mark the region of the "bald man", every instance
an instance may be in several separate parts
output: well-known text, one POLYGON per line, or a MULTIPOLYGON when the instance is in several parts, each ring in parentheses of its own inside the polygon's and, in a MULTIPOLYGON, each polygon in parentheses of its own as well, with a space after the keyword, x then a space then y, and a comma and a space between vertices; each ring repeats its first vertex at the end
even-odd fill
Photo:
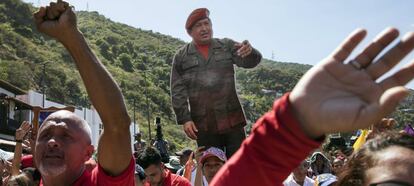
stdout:
POLYGON ((91 144, 91 133, 87 122, 68 111, 59 111, 50 115, 41 126, 36 140, 35 153, 35 161, 42 176, 41 185, 134 185, 134 161, 132 154, 129 126, 130 121, 120 89, 103 65, 96 57, 89 47, 82 34, 77 27, 76 17, 68 3, 59 0, 55 3, 51 2, 49 6, 40 8, 34 15, 35 22, 38 30, 62 43, 70 53, 79 71, 91 101, 98 112, 103 123, 104 129, 98 143, 98 165, 91 171, 85 171, 85 162, 91 157, 94 148, 91 144))
POLYGON ((67 176, 69 179, 77 177, 85 170, 84 164, 92 155, 94 148, 91 142, 91 133, 88 124, 74 114, 68 111, 58 111, 48 117, 40 128, 35 149, 35 160, 42 175, 44 181, 51 179, 65 180, 67 176))

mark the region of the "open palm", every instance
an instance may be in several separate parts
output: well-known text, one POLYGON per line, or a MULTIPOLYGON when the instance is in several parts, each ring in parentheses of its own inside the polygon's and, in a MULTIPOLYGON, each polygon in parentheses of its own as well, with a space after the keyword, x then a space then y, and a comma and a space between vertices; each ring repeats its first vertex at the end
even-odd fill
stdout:
POLYGON ((357 30, 352 34, 329 56, 319 64, 306 73, 293 90, 289 98, 293 107, 294 113, 299 120, 305 132, 312 137, 316 137, 331 132, 348 131, 366 127, 376 122, 393 111, 398 104, 408 93, 403 86, 414 77, 414 65, 412 64, 402 69, 393 75, 379 82, 378 78, 388 71, 413 49, 414 45, 414 33, 408 34, 395 46, 379 57, 377 57, 385 47, 398 37, 398 30, 390 28, 386 30, 381 34, 370 44, 350 63, 344 63, 350 54, 366 35, 366 31, 362 30, 357 30))
POLYGON ((15 138, 18 140, 23 140, 23 139, 28 132, 29 132, 31 128, 31 124, 27 121, 23 121, 25 122, 22 122, 21 126, 16 130, 15 134, 15 138))

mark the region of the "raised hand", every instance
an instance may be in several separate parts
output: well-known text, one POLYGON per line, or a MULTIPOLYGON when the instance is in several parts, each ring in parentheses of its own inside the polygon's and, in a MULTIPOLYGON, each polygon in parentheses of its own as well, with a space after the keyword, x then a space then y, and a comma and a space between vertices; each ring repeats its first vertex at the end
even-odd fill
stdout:
POLYGON ((76 17, 74 13, 68 3, 61 0, 59 0, 55 3, 51 2, 49 6, 45 7, 40 7, 39 11, 34 14, 34 18, 36 26, 39 31, 44 33, 60 41, 63 41, 71 38, 71 34, 77 32, 76 17))
POLYGON ((205 146, 202 146, 198 147, 195 153, 195 158, 197 163, 200 163, 201 158, 205 150, 207 150, 205 146))
POLYGON ((186 179, 191 180, 192 168, 194 167, 194 163, 193 159, 194 155, 194 152, 192 152, 189 157, 189 158, 186 163, 185 165, 184 174, 183 172, 183 177, 188 178, 186 179))
MULTIPOLYGON (((197 169, 195 178, 194 182, 194 186, 202 186, 203 184, 203 178, 202 180, 203 174, 202 169, 202 165, 200 161, 203 154, 206 149, 205 146, 201 146, 199 147, 198 147, 194 155, 197 163, 197 169)), ((192 155, 194 153, 193 151, 192 155)))
MULTIPOLYGON (((32 151, 34 148, 34 142, 33 140, 29 138, 29 139, 24 140, 22 144, 24 146, 22 146, 25 151, 26 149, 26 152, 33 153, 32 151)), ((30 130, 29 133, 30 135, 30 130)))
MULTIPOLYGON (((121 175, 128 167, 132 159, 132 155, 130 133, 129 127, 131 123, 122 94, 119 87, 114 80, 105 67, 94 54, 76 24, 76 16, 71 7, 62 1, 58 1, 56 4, 52 4, 48 7, 42 7, 34 16, 38 30, 53 37, 63 44, 72 57, 82 79, 90 99, 100 116, 105 130, 100 137, 98 144, 98 155, 99 163, 105 172, 113 176, 121 175), (50 18, 56 18, 51 21, 50 18)), ((83 152, 88 156, 93 152, 93 145, 87 144, 83 152)), ((37 147, 33 150, 37 151, 37 147)))
POLYGON ((23 139, 28 132, 29 132, 31 128, 31 124, 27 121, 24 121, 18 129, 16 130, 15 135, 15 139, 18 140, 23 140, 23 139))
POLYGON ((360 128, 364 128, 377 122, 382 118, 393 111, 401 100, 409 93, 403 86, 411 80, 414 76, 414 64, 412 63, 401 69, 391 76, 378 82, 378 78, 387 72, 406 56, 414 47, 414 33, 407 33, 398 44, 387 51, 381 56, 377 57, 391 42, 397 38, 399 34, 397 29, 391 28, 385 30, 374 39, 362 52, 349 62, 345 62, 350 54, 363 39, 366 35, 366 30, 357 30, 350 35, 333 53, 305 74, 293 90, 290 95, 289 99, 293 107, 294 114, 301 124, 305 132, 311 137, 317 137, 328 133, 342 131, 350 131, 360 128))

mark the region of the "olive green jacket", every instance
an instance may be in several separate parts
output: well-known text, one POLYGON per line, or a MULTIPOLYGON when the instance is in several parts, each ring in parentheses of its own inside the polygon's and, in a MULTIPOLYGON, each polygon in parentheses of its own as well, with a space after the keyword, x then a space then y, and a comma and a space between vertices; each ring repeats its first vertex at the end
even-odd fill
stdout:
POLYGON ((220 133, 238 125, 244 126, 246 123, 245 116, 236 92, 235 85, 235 76, 234 65, 246 68, 252 68, 256 66, 260 63, 262 56, 255 48, 250 55, 244 58, 239 57, 236 53, 237 49, 233 40, 224 38, 226 39, 212 39, 209 49, 208 59, 206 60, 198 50, 193 42, 187 44, 178 50, 174 57, 171 75, 171 91, 172 103, 178 124, 183 124, 188 121, 193 121, 199 130, 215 132, 220 133))

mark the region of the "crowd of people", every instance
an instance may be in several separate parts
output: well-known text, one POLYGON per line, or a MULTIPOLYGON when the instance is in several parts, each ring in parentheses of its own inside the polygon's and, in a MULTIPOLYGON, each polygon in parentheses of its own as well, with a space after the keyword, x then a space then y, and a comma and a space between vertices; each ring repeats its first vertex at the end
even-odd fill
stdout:
POLYGON ((77 26, 77 18, 70 5, 63 1, 59 0, 41 8, 33 15, 38 30, 62 43, 71 55, 85 85, 87 92, 103 123, 103 130, 96 148, 91 143, 91 130, 85 120, 68 111, 56 111, 46 118, 39 128, 36 136, 31 135, 31 123, 23 122, 15 134, 16 144, 14 155, 10 161, 1 159, 2 185, 164 185, 186 186, 225 185, 378 185, 414 185, 412 174, 414 170, 414 143, 413 130, 395 131, 395 121, 383 118, 390 114, 408 93, 403 86, 414 78, 414 63, 410 64, 386 78, 379 79, 414 49, 414 33, 409 33, 393 46, 389 46, 399 35, 398 29, 390 28, 385 30, 353 59, 349 59, 351 53, 368 33, 360 28, 354 32, 332 53, 306 73, 293 90, 275 101, 271 110, 263 115, 255 124, 250 135, 246 139, 243 127, 246 123, 234 86, 234 66, 253 68, 261 61, 261 55, 247 40, 240 43, 229 39, 212 39, 212 23, 207 9, 196 9, 188 17, 185 29, 194 40, 179 50, 174 58, 171 81, 172 101, 177 120, 189 138, 197 141, 198 149, 183 149, 171 157, 159 126, 156 143, 149 145, 142 141, 140 133, 135 136, 136 143, 132 144, 129 128, 130 120, 120 89, 104 66, 94 54, 77 26), (359 134, 358 140, 344 148, 329 144, 326 150, 321 147, 331 133, 355 131, 359 129, 368 129, 359 134))
POLYGON ((32 154, 34 147, 33 139, 31 138, 32 128, 30 122, 25 121, 21 125, 15 132, 15 142, 16 140, 15 150, 12 157, 8 158, 0 159, 1 164, 0 166, 0 170, 2 177, 2 183, 5 185, 38 185, 40 181, 40 173, 36 168, 33 163, 33 154, 32 154))
MULTIPOLYGON (((355 154, 359 153, 360 148, 364 146, 366 142, 372 139, 378 138, 378 136, 385 137, 383 136, 403 135, 414 136, 414 135, 409 134, 407 130, 398 130, 396 121, 391 118, 384 118, 379 122, 372 125, 370 129, 366 129, 366 132, 357 131, 354 136, 350 137, 349 139, 335 138, 335 141, 331 141, 327 140, 324 144, 308 157, 296 168, 292 172, 287 179, 283 182, 285 186, 310 185, 323 185, 325 186, 338 184, 343 186, 345 182, 341 182, 339 184, 338 180, 343 179, 349 175, 355 167, 350 168, 349 162, 351 158, 355 158, 355 154), (397 135, 397 131, 399 131, 397 135)), ((350 182, 346 182, 349 185, 353 185, 356 183, 350 182)), ((352 159, 351 164, 355 166, 354 159, 352 159)))
MULTIPOLYGON (((395 120, 391 118, 383 118, 381 121, 371 126, 369 130, 365 133, 359 131, 355 132, 357 140, 351 140, 355 137, 353 136, 346 140, 341 137, 342 141, 338 142, 327 140, 317 149, 302 161, 290 174, 283 182, 283 186, 321 186, 348 185, 361 185, 363 177, 360 172, 354 172, 359 166, 363 167, 363 165, 354 163, 356 161, 361 161, 360 157, 356 157, 361 147, 359 145, 363 146, 362 151, 366 151, 364 146, 366 140, 370 144, 385 143, 379 142, 378 138, 399 138, 403 137, 408 138, 414 137, 414 135, 409 134, 407 130, 398 131, 397 124, 395 120), (352 174, 360 174, 355 180, 346 182, 342 180, 348 179, 352 174), (362 144, 355 144, 359 140, 363 140, 362 144), (368 140, 373 139, 375 143, 368 140)), ((187 148, 180 150, 182 151, 175 152, 175 156, 171 156, 170 162, 163 165, 161 161, 155 162, 151 162, 158 167, 154 170, 160 170, 168 175, 180 176, 185 178, 194 186, 205 186, 209 184, 222 166, 226 163, 227 159, 225 152, 221 149, 217 147, 209 147, 207 150, 204 146, 194 150, 187 148)), ((160 177, 156 179, 150 177, 151 185, 161 185, 169 182, 170 178, 167 179, 160 177)), ((143 151, 145 153, 155 154, 159 153, 156 148, 152 147, 143 151)), ((188 185, 182 181, 181 183, 171 182, 171 185, 188 185)), ((156 155, 158 158, 160 160, 161 155, 156 155)), ((143 171, 145 176, 146 167, 143 171)), ((146 164, 141 161, 141 164, 146 164)))
MULTIPOLYGON (((379 122, 371 126, 366 134, 358 132, 358 140, 354 141, 348 139, 349 144, 329 144, 334 142, 328 140, 300 163, 283 182, 283 186, 312 186, 316 185, 320 186, 349 185, 362 185, 365 174, 363 172, 369 169, 367 163, 373 161, 374 156, 377 152, 392 146, 397 149, 399 147, 414 148, 414 137, 407 130, 397 131, 395 119, 385 118, 379 122), (360 147, 356 146, 355 142, 362 139, 367 142, 360 147)), ((135 185, 175 185, 179 186, 183 185, 204 186, 209 185, 219 170, 227 161, 227 157, 224 151, 217 147, 200 147, 196 149, 185 148, 171 156, 168 163, 163 163, 161 154, 156 145, 148 146, 144 145, 139 148, 134 149, 136 159, 134 175, 135 185)), ((2 181, 3 185, 40 185, 41 175, 34 163, 32 151, 33 147, 33 141, 30 137, 31 131, 31 123, 24 121, 15 134, 16 142, 16 147, 14 152, 14 156, 9 159, 0 159, 1 164, 0 169, 2 173, 2 181)), ((84 162, 85 170, 91 172, 98 165, 96 155, 84 162)), ((140 138, 140 134, 136 135, 134 146, 145 144, 140 138)), ((387 167, 393 170, 395 168, 387 167)))
MULTIPOLYGON (((148 147, 144 147, 133 150, 136 152, 135 177, 135 185, 145 185, 147 179, 150 185, 161 185, 165 183, 170 183, 170 185, 185 185, 204 186, 209 184, 222 166, 226 163, 227 159, 225 152, 219 148, 215 147, 211 147, 207 149, 203 147, 193 150, 186 148, 174 153, 175 156, 171 156, 169 163, 162 163, 161 155, 156 146, 148 147)), ((348 185, 358 185, 356 180, 361 180, 363 176, 360 172, 353 172, 357 169, 359 171, 364 170, 364 165, 362 161, 367 161, 360 157, 354 157, 358 153, 364 153, 363 157, 368 156, 372 158, 373 154, 367 154, 367 149, 362 147, 362 152, 356 151, 357 153, 352 154, 354 149, 350 143, 348 146, 341 145, 329 145, 329 149, 319 148, 300 163, 282 183, 286 186, 312 186, 316 185, 325 186, 334 185, 338 183, 339 178, 346 177, 358 177, 353 181, 348 183, 348 185), (351 158, 358 159, 350 161, 351 158)), ((33 164, 32 143, 30 138, 31 126, 29 122, 24 122, 16 132, 16 146, 13 158, 9 159, 1 159, 0 169, 2 173, 2 182, 6 185, 39 185, 41 177, 39 172, 33 164)), ((390 143, 385 145, 390 146, 403 141, 400 137, 408 138, 407 131, 401 131, 397 133, 391 131, 396 131, 395 124, 395 120, 384 118, 378 123, 372 126, 370 131, 366 134, 359 133, 359 139, 364 138, 368 141, 368 145, 390 143), (371 142, 367 139, 384 138, 392 138, 396 142, 385 142, 384 139, 371 142)), ((95 155, 85 162, 85 170, 92 171, 97 165, 97 160, 95 155)), ((137 135, 135 146, 140 143, 144 144, 139 137, 141 135, 137 135)), ((377 151, 380 149, 370 150, 377 151)))

